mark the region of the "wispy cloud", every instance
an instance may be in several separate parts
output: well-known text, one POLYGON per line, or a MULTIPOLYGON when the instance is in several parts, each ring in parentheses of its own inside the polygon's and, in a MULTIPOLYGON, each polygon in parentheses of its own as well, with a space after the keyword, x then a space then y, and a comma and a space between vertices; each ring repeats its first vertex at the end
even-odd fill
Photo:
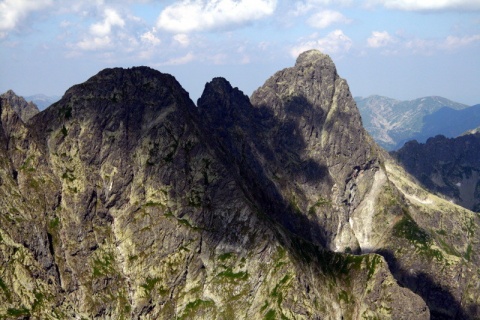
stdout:
POLYGON ((195 55, 191 52, 190 52, 185 55, 180 57, 175 57, 168 60, 164 62, 157 64, 157 66, 171 66, 187 64, 195 59, 195 55))
POLYGON ((331 5, 336 4, 345 6, 353 3, 353 0, 305 0, 303 1, 295 1, 295 9, 293 10, 293 14, 296 15, 302 15, 313 12, 312 11, 312 10, 316 10, 320 8, 324 8, 331 5))
POLYGON ((425 39, 416 37, 403 37, 393 36, 385 31, 381 32, 375 30, 367 40, 367 47, 374 49, 382 49, 384 54, 394 54, 403 53, 427 55, 431 55, 441 51, 452 51, 461 49, 464 47, 471 46, 476 43, 480 43, 480 34, 477 34, 459 37, 450 35, 446 37, 425 39))
POLYGON ((124 20, 117 11, 111 8, 103 8, 103 20, 99 22, 92 24, 89 29, 89 33, 86 35, 77 43, 77 47, 82 50, 92 51, 105 49, 114 46, 112 32, 114 28, 122 28, 126 25, 124 20))
POLYGON ((476 42, 480 42, 480 34, 475 34, 477 35, 465 36, 461 37, 453 36, 448 36, 444 41, 442 44, 443 47, 449 50, 453 50, 465 46, 472 44, 476 42))
POLYGON ((31 12, 43 9, 53 4, 53 0, 4 0, 0 2, 0 38, 4 38, 11 31, 18 27, 19 24, 26 19, 31 12))
POLYGON ((312 15, 307 21, 310 26, 321 29, 326 28, 334 24, 342 23, 344 24, 352 21, 344 16, 344 15, 337 11, 329 10, 322 10, 312 15))
POLYGON ((104 17, 103 21, 91 25, 90 30, 91 34, 95 36, 102 37, 110 35, 113 27, 124 27, 125 23, 124 19, 118 14, 118 12, 110 8, 104 8, 104 17))
POLYGON ((173 36, 174 41, 179 44, 183 47, 188 47, 190 43, 190 37, 186 34, 177 34, 173 36))
POLYGON ((161 41, 155 34, 155 30, 151 30, 153 31, 148 31, 142 34, 140 37, 143 43, 153 46, 156 46, 160 44, 161 42, 161 41))
POLYGON ((369 47, 374 48, 384 47, 391 43, 395 42, 394 41, 393 37, 386 31, 381 32, 379 31, 373 31, 371 36, 367 39, 367 43, 369 47))
POLYGON ((241 0, 237 1, 231 0, 182 0, 167 7, 161 12, 157 22, 157 27, 175 33, 185 33, 226 28, 240 25, 272 15, 276 8, 277 4, 277 0, 241 0))
POLYGON ((317 49, 323 52, 331 54, 336 54, 348 52, 352 48, 353 42, 349 37, 344 34, 342 30, 335 30, 324 37, 320 38, 315 34, 306 39, 301 40, 299 44, 293 47, 290 52, 293 57, 297 57, 301 53, 308 50, 313 49, 317 49))
POLYGON ((411 11, 426 11, 449 10, 458 10, 462 11, 473 10, 480 10, 480 1, 476 0, 421 0, 423 1, 415 0, 370 0, 369 3, 372 4, 381 4, 387 8, 392 9, 411 11))

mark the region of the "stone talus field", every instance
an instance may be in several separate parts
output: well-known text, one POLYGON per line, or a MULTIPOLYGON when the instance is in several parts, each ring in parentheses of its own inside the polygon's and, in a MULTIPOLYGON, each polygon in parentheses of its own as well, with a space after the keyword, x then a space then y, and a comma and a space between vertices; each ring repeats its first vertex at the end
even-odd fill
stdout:
POLYGON ((145 67, 105 69, 85 82, 69 89, 61 100, 24 123, 7 100, 1 99, 0 161, 0 317, 8 318, 209 319, 392 319, 469 318, 480 317, 479 215, 431 195, 416 184, 366 133, 345 79, 340 78, 331 59, 317 50, 300 54, 294 67, 277 72, 249 98, 221 77, 208 82, 196 106, 174 77, 145 67))

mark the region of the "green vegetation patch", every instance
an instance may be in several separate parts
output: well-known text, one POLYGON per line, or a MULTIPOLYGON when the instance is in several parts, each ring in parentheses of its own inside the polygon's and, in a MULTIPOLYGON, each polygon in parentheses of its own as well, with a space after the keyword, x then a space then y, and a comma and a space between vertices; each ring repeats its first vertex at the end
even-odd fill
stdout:
POLYGON ((165 205, 159 202, 149 201, 144 204, 145 207, 160 207, 164 208, 165 206, 165 205))
POLYGON ((153 278, 147 277, 144 284, 141 285, 141 286, 145 291, 145 293, 148 297, 155 286, 160 280, 160 278, 156 277, 153 278))
POLYGON ((372 257, 369 256, 366 260, 368 273, 368 280, 370 280, 374 274, 376 269, 376 267, 381 261, 381 260, 380 256, 376 255, 372 255, 374 256, 372 257))
POLYGON ((248 279, 248 272, 241 271, 236 273, 232 271, 232 268, 228 268, 224 271, 220 272, 217 276, 221 277, 225 277, 231 279, 245 280, 248 279))
POLYGON ((413 243, 423 246, 427 246, 428 242, 430 241, 430 237, 424 230, 420 228, 414 220, 410 216, 406 215, 394 226, 393 231, 395 236, 398 237, 404 238, 408 240, 413 243))
POLYGON ((471 260, 472 250, 473 252, 472 246, 470 243, 467 247, 467 249, 464 256, 467 261, 470 261, 471 260))
POLYGON ((40 292, 35 291, 34 294, 35 298, 33 303, 32 306, 32 311, 36 310, 43 302, 45 298, 44 294, 40 292))
POLYGON ((407 214, 393 227, 394 236, 407 239, 410 242, 418 249, 420 253, 429 258, 434 258, 438 261, 444 260, 443 254, 438 250, 431 248, 431 237, 425 230, 421 229, 415 221, 407 214))
POLYGON ((344 301, 347 304, 353 302, 353 297, 349 297, 351 296, 344 290, 342 290, 338 295, 338 297, 340 301, 344 301))
POLYGON ((113 271, 113 267, 114 257, 112 253, 108 253, 103 255, 103 257, 97 258, 94 259, 93 274, 93 276, 101 276, 109 274, 113 271))
POLYGON ((272 291, 270 295, 274 298, 277 299, 277 304, 280 306, 283 300, 284 294, 283 296, 283 292, 287 283, 291 277, 289 274, 287 274, 280 280, 272 291))
POLYGON ((276 318, 276 311, 272 309, 271 309, 265 314, 264 319, 265 320, 275 320, 276 318))
POLYGON ((10 316, 16 317, 25 316, 29 317, 30 315, 30 310, 24 307, 22 307, 18 309, 14 308, 8 308, 7 311, 7 315, 10 316))
POLYGON ((196 300, 188 303, 185 308, 183 313, 180 319, 190 319, 194 318, 200 308, 201 309, 211 308, 215 306, 214 302, 209 300, 204 300, 198 299, 196 300))
POLYGON ((234 253, 230 252, 222 254, 217 258, 221 261, 225 261, 233 257, 234 255, 234 253))
POLYGON ((49 228, 50 230, 54 230, 57 229, 60 224, 60 219, 57 217, 54 218, 49 221, 49 228))
POLYGON ((8 288, 4 282, 2 278, 0 278, 0 287, 4 293, 8 301, 11 302, 11 294, 8 288))

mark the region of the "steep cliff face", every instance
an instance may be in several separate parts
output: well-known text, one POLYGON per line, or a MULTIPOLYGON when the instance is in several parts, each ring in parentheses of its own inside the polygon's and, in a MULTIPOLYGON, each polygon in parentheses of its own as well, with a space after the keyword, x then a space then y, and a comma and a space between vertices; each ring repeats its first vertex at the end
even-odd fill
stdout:
POLYGON ((456 203, 468 209, 478 212, 480 211, 480 158, 477 151, 480 150, 480 133, 474 131, 470 134, 466 134, 456 138, 447 138, 443 136, 438 136, 428 139, 426 143, 422 144, 415 141, 407 142, 405 146, 392 154, 405 168, 408 172, 417 178, 426 188, 432 192, 442 194, 456 203))
POLYGON ((455 212, 456 219, 447 218, 456 207, 444 202, 432 209, 412 202, 420 196, 431 197, 406 178, 378 149, 363 129, 345 80, 339 78, 329 57, 313 50, 300 56, 295 66, 277 73, 250 98, 219 77, 208 83, 196 107, 173 77, 145 67, 126 69, 107 69, 67 91, 62 99, 31 119, 27 125, 6 105, 1 104, 0 157, 1 222, 0 227, 0 317, 87 318, 234 319, 238 318, 339 319, 379 318, 384 319, 427 319, 431 314, 478 316, 478 245, 478 217, 466 210, 455 212), (345 252, 366 253, 356 256, 345 252))
POLYGON ((321 226, 325 246, 334 251, 343 251, 348 248, 353 251, 366 250, 371 246, 368 240, 354 234, 364 229, 355 223, 355 211, 372 190, 375 175, 384 176, 379 170, 379 163, 377 147, 362 127, 360 115, 351 96, 346 81, 338 76, 335 66, 329 57, 317 51, 309 51, 300 55, 294 67, 279 71, 252 95, 252 104, 257 108, 267 110, 275 120, 274 125, 267 129, 262 141, 274 146, 272 153, 277 159, 273 174, 279 175, 279 180, 285 184, 284 194, 291 193, 291 199, 302 212, 309 212, 314 224, 321 226), (296 170, 304 174, 303 179, 290 179, 296 170), (280 153, 275 150, 285 150, 280 153))

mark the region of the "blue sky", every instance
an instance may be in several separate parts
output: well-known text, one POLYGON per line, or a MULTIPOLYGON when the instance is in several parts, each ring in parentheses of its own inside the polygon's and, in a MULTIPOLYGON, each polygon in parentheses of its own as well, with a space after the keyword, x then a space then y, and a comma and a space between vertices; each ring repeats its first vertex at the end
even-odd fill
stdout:
POLYGON ((49 95, 61 95, 71 86, 84 81, 106 67, 127 67, 145 65, 175 76, 195 101, 200 95, 206 82, 217 76, 222 76, 249 95, 276 71, 293 65, 298 54, 305 50, 316 48, 330 55, 336 64, 339 75, 348 80, 353 96, 381 95, 403 100, 432 95, 437 95, 471 105, 480 103, 480 0, 306 0, 298 1, 276 0, 122 0, 118 1, 98 0, 59 1, 55 0, 0 0, 0 93, 10 89, 21 95, 41 93, 49 95))

